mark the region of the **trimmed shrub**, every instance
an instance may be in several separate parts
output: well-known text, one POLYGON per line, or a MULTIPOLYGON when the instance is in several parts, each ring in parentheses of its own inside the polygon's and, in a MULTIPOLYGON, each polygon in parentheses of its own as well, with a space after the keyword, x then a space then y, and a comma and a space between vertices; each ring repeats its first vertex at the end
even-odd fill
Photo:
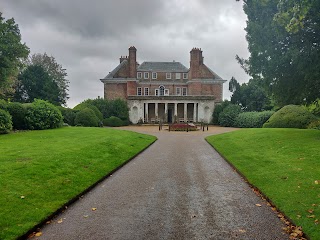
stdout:
POLYGON ((0 109, 5 110, 7 110, 8 102, 4 101, 6 100, 0 99, 0 109))
POLYGON ((265 128, 299 128, 301 129, 306 128, 309 124, 317 119, 313 114, 308 111, 306 107, 302 106, 292 105, 287 105, 282 108, 271 116, 269 120, 262 126, 265 128))
POLYGON ((229 105, 230 105, 230 102, 227 100, 224 101, 220 104, 215 105, 215 106, 212 116, 212 123, 215 125, 219 125, 219 116, 222 111, 229 105))
POLYGON ((69 109, 71 108, 58 107, 62 114, 63 118, 63 122, 71 126, 75 126, 75 121, 76 113, 80 111, 79 110, 69 109))
POLYGON ((246 112, 240 113, 237 117, 235 121, 235 127, 244 128, 262 128, 263 124, 274 114, 274 111, 264 111, 262 112, 246 112))
POLYGON ((32 130, 36 130, 51 129, 61 127, 63 122, 63 118, 61 113, 56 106, 46 101, 42 100, 38 100, 36 99, 33 103, 26 105, 26 118, 25 116, 27 130, 28 129, 32 130))
POLYGON ((9 133, 12 129, 12 118, 10 114, 6 111, 2 109, 0 109, 0 134, 4 134, 9 133))
POLYGON ((100 121, 93 110, 90 108, 85 108, 77 112, 74 120, 74 124, 77 126, 92 127, 98 127, 99 125, 99 121, 100 121))
POLYGON ((124 123, 120 118, 113 116, 109 117, 111 118, 107 118, 103 120, 103 125, 105 126, 116 127, 123 126, 124 124, 124 123))
POLYGON ((220 113, 219 118, 219 123, 221 126, 228 127, 234 127, 235 125, 235 120, 237 117, 241 112, 242 111, 240 106, 238 105, 230 104, 220 113))
POLYGON ((26 109, 23 105, 23 104, 16 102, 11 102, 13 103, 9 103, 7 108, 8 110, 8 111, 12 117, 13 129, 20 129, 18 130, 26 129, 26 123, 25 119, 26 115, 26 109))
POLYGON ((77 110, 82 110, 86 108, 88 108, 94 111, 95 114, 100 121, 104 120, 103 119, 103 115, 102 114, 97 107, 93 105, 86 102, 83 102, 79 104, 72 109, 77 110))
POLYGON ((307 128, 310 129, 315 129, 320 130, 320 120, 318 120, 320 119, 316 120, 310 123, 307 128))

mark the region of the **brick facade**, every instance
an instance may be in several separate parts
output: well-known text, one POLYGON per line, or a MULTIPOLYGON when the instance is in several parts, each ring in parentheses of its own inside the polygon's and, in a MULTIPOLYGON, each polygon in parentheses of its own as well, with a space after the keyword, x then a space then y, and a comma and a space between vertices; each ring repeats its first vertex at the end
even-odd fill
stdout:
POLYGON ((222 101, 223 84, 225 81, 204 64, 204 59, 202 55, 202 50, 198 48, 193 48, 190 52, 190 67, 189 69, 178 62, 144 62, 140 65, 136 62, 137 53, 137 49, 133 46, 129 48, 129 56, 121 56, 119 65, 103 79, 100 80, 104 83, 104 97, 107 99, 113 99, 120 98, 128 101, 128 106, 132 107, 130 114, 132 122, 143 121, 150 122, 150 116, 157 118, 161 115, 167 122, 172 114, 177 114, 182 115, 185 120, 191 118, 195 121, 204 120, 209 121, 215 104, 222 101), (146 100, 139 100, 141 96, 145 96, 152 97, 152 101, 146 100), (162 102, 157 100, 169 98, 171 102, 162 102), (187 99, 179 100, 179 96, 183 96, 187 99), (178 101, 173 101, 175 95, 178 101), (149 116, 149 110, 154 113, 149 116), (153 109, 149 108, 153 105, 153 109))

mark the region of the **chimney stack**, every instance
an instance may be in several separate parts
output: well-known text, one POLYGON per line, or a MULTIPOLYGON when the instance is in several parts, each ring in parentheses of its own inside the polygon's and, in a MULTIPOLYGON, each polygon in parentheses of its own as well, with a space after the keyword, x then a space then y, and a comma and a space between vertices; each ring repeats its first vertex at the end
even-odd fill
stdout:
POLYGON ((129 78, 136 78, 137 74, 137 70, 136 53, 137 49, 133 46, 132 45, 129 49, 129 78))
POLYGON ((200 78, 200 66, 203 65, 203 61, 202 52, 201 48, 193 48, 190 52, 190 75, 191 79, 196 79, 200 78))

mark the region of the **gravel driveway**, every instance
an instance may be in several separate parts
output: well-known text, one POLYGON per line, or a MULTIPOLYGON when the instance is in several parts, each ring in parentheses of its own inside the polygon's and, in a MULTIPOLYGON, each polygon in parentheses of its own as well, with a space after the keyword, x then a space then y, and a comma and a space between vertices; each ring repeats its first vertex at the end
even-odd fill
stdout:
POLYGON ((39 239, 168 239, 264 239, 288 239, 288 235, 282 232, 284 225, 266 204, 263 200, 261 200, 243 180, 219 155, 204 139, 205 136, 234 130, 230 128, 211 127, 208 132, 170 132, 163 130, 159 132, 157 127, 124 127, 123 129, 156 135, 159 139, 153 145, 87 194, 41 230, 43 234, 39 239), (261 203, 261 207, 255 205, 261 203))

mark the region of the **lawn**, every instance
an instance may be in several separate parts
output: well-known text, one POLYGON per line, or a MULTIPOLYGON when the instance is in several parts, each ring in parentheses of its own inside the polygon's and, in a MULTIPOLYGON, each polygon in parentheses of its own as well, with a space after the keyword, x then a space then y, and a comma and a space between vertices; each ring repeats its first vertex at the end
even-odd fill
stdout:
POLYGON ((280 129, 245 129, 237 131, 208 137, 207 140, 212 145, 247 178, 249 182, 255 186, 273 202, 277 207, 281 211, 286 215, 297 225, 302 227, 304 232, 312 239, 320 239, 320 134, 320 130, 280 129))
POLYGON ((0 135, 0 239, 13 239, 25 233, 31 228, 43 220, 73 198, 105 176, 114 169, 128 160, 155 141, 155 137, 132 132, 103 128, 87 128, 67 127, 53 130, 31 131, 0 135))

